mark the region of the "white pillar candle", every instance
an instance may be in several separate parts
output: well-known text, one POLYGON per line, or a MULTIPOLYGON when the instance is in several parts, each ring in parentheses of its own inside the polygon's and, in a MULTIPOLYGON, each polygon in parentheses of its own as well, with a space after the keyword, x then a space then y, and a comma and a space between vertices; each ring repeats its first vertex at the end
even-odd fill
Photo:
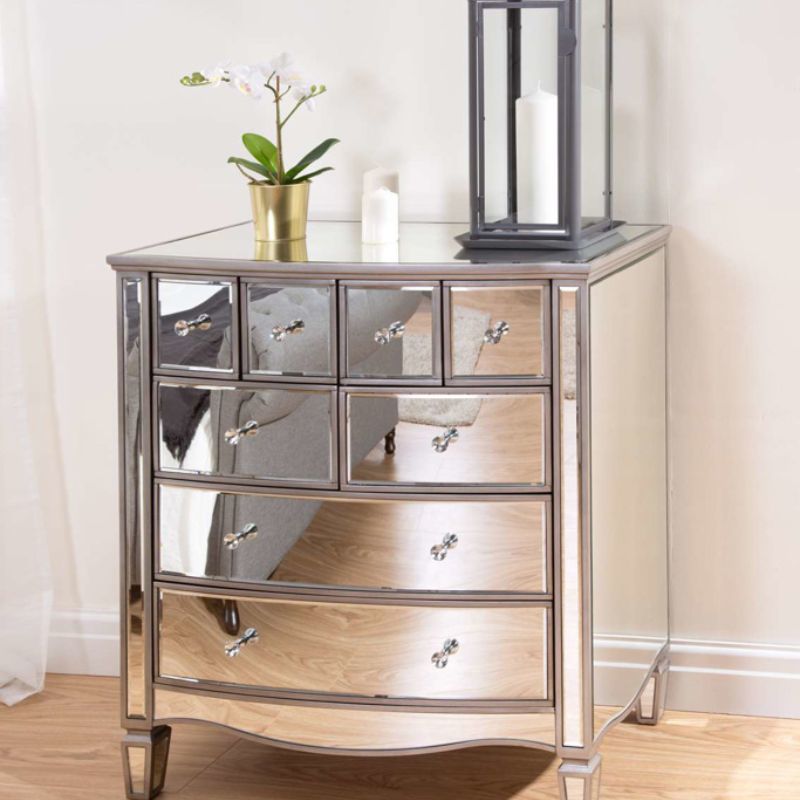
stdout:
POLYGON ((385 186, 381 186, 371 191, 365 192, 362 198, 362 242, 370 244, 384 244, 397 242, 399 238, 399 195, 385 186))
POLYGON ((535 91, 516 100, 517 218, 519 223, 557 224, 559 220, 558 153, 558 95, 542 90, 540 85, 535 91))

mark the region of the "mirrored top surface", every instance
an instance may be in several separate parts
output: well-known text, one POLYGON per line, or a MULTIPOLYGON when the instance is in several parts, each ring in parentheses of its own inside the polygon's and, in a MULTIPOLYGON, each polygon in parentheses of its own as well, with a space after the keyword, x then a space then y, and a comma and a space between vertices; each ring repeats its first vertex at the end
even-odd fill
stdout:
POLYGON ((171 266, 177 261, 217 260, 221 262, 261 262, 321 265, 463 265, 467 268, 470 264, 567 265, 585 264, 608 252, 659 230, 661 225, 620 225, 601 240, 581 250, 511 250, 493 251, 464 249, 454 238, 468 231, 467 223, 401 223, 399 242, 387 245, 361 244, 361 222, 325 221, 309 221, 306 239, 287 242, 255 242, 252 223, 248 221, 224 228, 110 256, 108 261, 113 265, 156 264, 171 266))

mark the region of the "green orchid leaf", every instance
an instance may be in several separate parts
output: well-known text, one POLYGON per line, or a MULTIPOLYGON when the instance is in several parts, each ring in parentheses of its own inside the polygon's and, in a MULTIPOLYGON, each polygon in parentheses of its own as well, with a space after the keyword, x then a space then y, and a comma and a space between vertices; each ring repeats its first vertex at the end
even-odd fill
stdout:
POLYGON ((272 142, 262 135, 254 133, 245 133, 242 137, 242 141, 247 149, 254 157, 257 161, 270 170, 273 177, 277 178, 278 166, 277 148, 272 142))
POLYGON ((328 138, 308 153, 293 167, 285 172, 285 181, 292 181, 304 170, 310 165, 326 154, 332 146, 340 142, 340 140, 335 138, 328 138))
POLYGON ((293 179, 292 179, 291 183, 300 183, 305 182, 323 173, 330 171, 334 169, 333 167, 326 167, 307 174, 297 176, 293 179))
POLYGON ((266 167, 262 164, 238 157, 232 156, 228 158, 227 163, 233 163, 240 167, 247 169, 260 175, 267 179, 271 183, 275 183, 276 179, 273 173, 266 167))

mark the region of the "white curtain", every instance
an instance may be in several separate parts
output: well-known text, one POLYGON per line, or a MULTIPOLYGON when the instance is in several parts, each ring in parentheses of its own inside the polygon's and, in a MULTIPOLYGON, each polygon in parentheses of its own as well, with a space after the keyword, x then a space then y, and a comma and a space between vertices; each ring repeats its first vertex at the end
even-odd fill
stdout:
POLYGON ((45 305, 35 126, 31 95, 24 0, 0 0, 0 702, 11 705, 38 691, 43 687, 52 598, 52 588, 47 548, 47 520, 42 512, 42 496, 50 490, 43 476, 52 471, 41 467, 50 459, 59 460, 54 429, 45 305))

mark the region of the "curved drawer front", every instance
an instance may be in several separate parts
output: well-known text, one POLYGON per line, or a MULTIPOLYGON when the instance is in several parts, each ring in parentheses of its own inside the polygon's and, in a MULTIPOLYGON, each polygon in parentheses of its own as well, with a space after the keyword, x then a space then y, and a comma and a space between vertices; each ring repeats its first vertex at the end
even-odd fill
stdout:
POLYGON ((344 321, 344 353, 342 374, 345 379, 354 382, 394 382, 439 383, 441 372, 440 289, 438 284, 396 283, 359 283, 345 282, 339 287, 344 321))
POLYGON ((546 500, 482 502, 477 501, 333 500, 311 497, 221 492, 162 484, 158 490, 158 568, 161 574, 224 581, 353 588, 374 590, 520 593, 543 594, 548 592, 549 508, 546 500))
POLYGON ((308 283, 246 282, 247 346, 248 363, 245 370, 251 376, 278 376, 299 379, 330 378, 335 375, 336 329, 334 282, 330 281, 308 283))
POLYGON ((484 382, 491 380, 500 383, 543 382, 549 374, 549 291, 546 284, 531 282, 481 282, 449 283, 446 288, 447 328, 449 339, 449 357, 445 366, 447 382, 453 384, 468 384, 477 380, 484 382))
POLYGON ((160 382, 157 388, 158 422, 158 468, 163 472, 261 479, 302 484, 334 486, 335 440, 334 392, 328 390, 216 387, 160 382))
POLYGON ((237 334, 235 322, 235 281, 213 280, 167 279, 156 280, 158 313, 156 319, 156 335, 157 367, 166 370, 216 372, 232 374, 237 370, 236 359, 238 353, 237 334))
POLYGON ((546 388, 497 392, 431 393, 404 393, 348 391, 345 397, 347 448, 347 468, 343 479, 350 487, 367 488, 382 487, 408 491, 418 487, 438 489, 468 487, 478 490, 545 491, 549 484, 549 392, 546 388), (379 427, 379 421, 393 415, 399 421, 394 429, 379 427), (392 446, 388 447, 378 438, 391 432, 392 446), (376 438, 379 442, 368 450, 363 446, 376 438))
POLYGON ((549 609, 544 605, 493 607, 400 606, 231 598, 160 590, 158 677, 267 690, 320 693, 408 700, 467 700, 548 701, 549 609))

